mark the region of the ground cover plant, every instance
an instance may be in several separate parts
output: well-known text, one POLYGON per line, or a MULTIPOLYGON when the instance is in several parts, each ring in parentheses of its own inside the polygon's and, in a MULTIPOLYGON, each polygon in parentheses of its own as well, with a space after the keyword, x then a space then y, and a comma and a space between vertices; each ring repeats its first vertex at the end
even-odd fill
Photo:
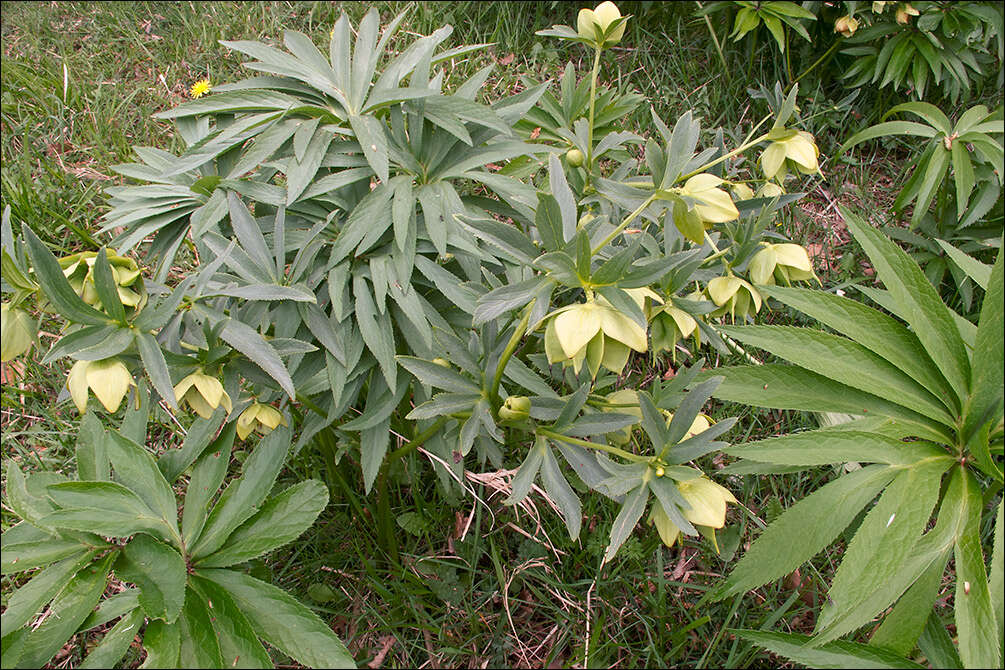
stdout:
MULTIPOLYGON (((842 211, 888 291, 860 287, 869 298, 919 333, 938 331, 921 318, 952 323, 961 341, 922 339, 913 366, 944 360, 938 346, 962 348, 974 378, 924 378, 959 398, 942 413, 892 365, 818 330, 848 328, 840 318, 793 303, 795 296, 830 295, 831 267, 818 268, 790 230, 808 191, 821 188, 820 120, 854 107, 810 112, 794 81, 764 82, 738 118, 715 106, 728 98, 722 88, 691 105, 668 104, 679 87, 646 96, 623 84, 620 72, 633 39, 678 10, 605 4, 569 16, 570 27, 537 13, 525 74, 477 44, 454 46, 437 13, 350 9, 351 16, 304 5, 272 8, 306 15, 255 39, 221 41, 252 71, 195 83, 182 104, 162 104, 155 117, 170 124, 173 142, 121 151, 102 219, 41 225, 25 192, 5 188, 23 175, 5 167, 3 356, 17 372, 45 372, 83 419, 64 418, 43 452, 29 445, 47 432, 45 421, 5 433, 5 663, 102 663, 254 664, 470 664, 472 657, 512 664, 752 664, 770 651, 809 665, 1000 663, 1000 547, 1001 379, 983 370, 1001 370, 1000 261, 991 267, 1002 234, 984 212, 967 224, 991 231, 961 251, 922 227, 913 234, 943 250, 967 304, 955 316, 932 289, 897 282, 924 277, 892 243, 842 211), (898 533, 883 539, 901 560, 902 583, 881 602, 845 604, 849 571, 870 572, 879 513, 859 514, 896 475, 875 508, 894 505, 894 491, 921 490, 930 508, 894 511, 898 533), (877 488, 820 532, 819 542, 779 563, 771 548, 823 494, 876 472, 877 488), (905 458, 855 470, 877 454, 771 452, 772 440, 740 444, 755 436, 800 442, 805 428, 843 419, 835 413, 889 415, 912 430, 861 419, 823 430, 835 440, 867 438, 905 458), (82 538, 80 525, 96 523, 97 496, 115 494, 162 508, 163 525, 181 522, 179 537, 144 524, 146 511, 82 538), (184 600, 161 606, 164 587, 130 566, 139 551, 188 567, 184 600), (721 363, 756 363, 759 350, 810 368, 781 399, 742 376, 804 374, 769 363, 742 373, 721 363), (842 384, 892 384, 907 395, 861 409, 842 384), (851 378, 806 351, 818 339, 862 360, 851 378), (956 606, 939 599, 948 549, 955 545, 956 606), (77 573, 87 597, 46 587, 59 574, 77 573), (185 508, 143 498, 173 485, 185 508), (875 636, 862 626, 900 599, 875 636), (204 517, 214 546, 189 527, 191 513, 204 517), (206 628, 202 601, 229 603, 206 628), (727 401, 805 411, 760 413, 727 401), (914 543, 939 499, 937 526, 914 543), (813 558, 843 531, 847 558, 839 545, 813 558), (957 618, 948 634, 938 621, 948 610, 957 618), (264 592, 276 611, 248 604, 264 592), (913 289, 925 296, 922 310, 908 302, 913 289), (829 582, 833 600, 815 620, 829 582)), ((956 168, 953 180, 925 182, 926 201, 943 217, 963 198, 1000 188, 1000 170, 970 182, 956 168)), ((984 107, 960 116, 959 127, 980 113, 981 154, 953 153, 953 166, 994 160, 1002 114, 984 107)), ((731 58, 702 15, 688 15, 690 32, 706 36, 706 64, 731 58)), ((5 424, 20 391, 51 412, 52 397, 4 381, 5 424)), ((495 36, 510 29, 516 17, 496 8, 495 36)), ((31 119, 9 104, 4 124, 31 119)), ((929 136, 951 136, 948 119, 929 136)))

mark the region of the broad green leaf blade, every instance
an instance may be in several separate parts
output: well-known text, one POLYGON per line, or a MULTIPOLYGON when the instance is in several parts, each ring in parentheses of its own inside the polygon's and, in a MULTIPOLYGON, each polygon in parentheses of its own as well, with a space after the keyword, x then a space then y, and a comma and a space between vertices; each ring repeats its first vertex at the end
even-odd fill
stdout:
POLYGON ((719 600, 734 594, 742 593, 787 575, 825 548, 847 527, 858 514, 898 473, 894 468, 881 465, 872 465, 853 472, 825 485, 789 508, 765 529, 738 563, 716 595, 719 600))
POLYGON ((179 668, 220 668, 224 667, 219 641, 213 626, 213 615, 201 597, 190 586, 185 589, 185 604, 178 620, 180 644, 179 651, 179 668))
POLYGON ((99 605, 82 623, 78 629, 78 633, 95 629, 127 614, 131 611, 139 607, 138 594, 138 589, 130 587, 113 595, 103 599, 99 605))
POLYGON ((211 441, 224 420, 226 413, 225 408, 218 408, 209 419, 197 418, 189 428, 181 446, 176 449, 169 450, 162 454, 157 461, 158 468, 169 483, 173 483, 178 477, 185 470, 210 447, 211 441))
POLYGON ((891 400, 924 416, 935 419, 951 427, 955 426, 955 420, 944 405, 919 384, 881 357, 849 339, 807 328, 788 326, 743 326, 739 327, 721 326, 719 331, 743 343, 760 348, 799 366, 856 389, 891 400))
POLYGON ((135 609, 122 617, 119 622, 105 633, 100 643, 94 647, 78 667, 82 669, 89 668, 112 668, 117 666, 129 649, 134 639, 139 633, 143 620, 143 614, 139 609, 135 609))
POLYGON ((316 480, 307 480, 294 485, 265 503, 260 510, 233 533, 221 549, 198 563, 199 567, 226 567, 249 560, 291 542, 311 526, 328 502, 328 492, 324 484, 316 480))
POLYGON ((1002 666, 1001 643, 998 633, 999 628, 991 597, 981 544, 980 533, 983 504, 980 484, 972 474, 968 472, 964 476, 964 492, 966 509, 963 527, 954 547, 954 555, 956 567, 955 618, 959 639, 959 654, 964 666, 968 668, 997 668, 1002 666))
POLYGON ((114 551, 101 560, 82 569, 71 579, 51 604, 49 614, 41 624, 30 633, 18 662, 21 667, 38 668, 43 667, 74 633, 95 607, 106 587, 108 574, 115 556, 114 551))
POLYGON ((395 342, 389 316, 385 314, 379 314, 369 285, 361 274, 353 277, 353 291, 355 298, 355 310, 356 324, 367 347, 377 360, 389 388, 396 388, 397 366, 395 359, 395 342))
POLYGON ((185 497, 182 519, 183 540, 187 547, 193 547, 202 532, 209 510, 210 503, 215 497, 227 473, 236 430, 236 422, 231 422, 222 430, 220 434, 202 454, 193 467, 185 497))
POLYGON ((996 518, 988 588, 992 600, 992 604, 995 614, 1000 645, 1005 644, 1005 499, 999 503, 996 513, 996 518))
POLYGON ((137 332, 135 338, 136 347, 141 357, 144 368, 154 388, 161 397, 173 409, 177 410, 178 408, 168 368, 162 351, 154 336, 148 333, 137 332))
POLYGON ((909 465, 924 459, 941 458, 948 460, 952 458, 944 449, 926 442, 905 442, 872 432, 853 430, 820 429, 781 436, 730 447, 724 450, 726 454, 759 462, 786 465, 813 466, 853 462, 882 463, 892 465, 909 465))
POLYGON ((915 544, 927 525, 939 495, 942 475, 952 463, 943 460, 930 463, 922 463, 901 471, 866 516, 845 551, 828 593, 828 599, 817 621, 815 640, 822 644, 835 639, 867 623, 876 614, 862 606, 871 604, 869 599, 902 571, 915 544))
POLYGON ((226 667, 258 668, 273 668, 273 663, 268 653, 262 645, 247 619, 227 592, 216 584, 208 580, 193 576, 191 594, 198 594, 212 611, 213 627, 219 641, 221 653, 226 667))
POLYGON ((838 150, 838 155, 842 154, 850 148, 865 141, 881 137, 893 135, 905 135, 929 138, 935 137, 936 131, 931 127, 920 123, 908 121, 892 121, 877 124, 852 135, 838 150))
POLYGON ((933 614, 929 616, 924 630, 918 642, 919 649, 930 662, 934 668, 962 668, 963 666, 953 641, 939 617, 933 614))
POLYGON ((579 499, 561 471, 559 464, 550 448, 544 450, 541 468, 541 478, 546 492, 551 499, 555 501, 561 511, 571 538, 576 541, 580 533, 582 518, 582 507, 579 499))
POLYGON ((967 397, 970 384, 970 367, 965 346, 959 335, 950 311, 914 260, 884 235, 846 209, 841 209, 842 213, 850 230, 871 260, 879 277, 884 283, 896 302, 903 306, 906 319, 934 362, 945 376, 961 401, 967 397))
POLYGON ((296 392, 290 375, 275 349, 265 340, 259 332, 245 324, 233 318, 227 318, 223 328, 220 332, 220 338, 247 357, 267 374, 275 380, 291 399, 295 398, 296 392))
POLYGON ((511 482, 511 493, 504 503, 508 505, 514 505, 519 503, 528 495, 543 462, 545 452, 548 448, 545 438, 538 437, 511 482))
POLYGON ((860 668, 865 670, 881 668, 900 669, 920 669, 925 667, 884 649, 845 641, 835 641, 823 646, 816 647, 808 646, 813 638, 797 634, 747 630, 733 630, 735 635, 788 659, 813 668, 833 668, 837 669, 860 668))
POLYGON ((88 411, 80 423, 75 452, 76 452, 78 476, 85 481, 101 481, 109 479, 109 461, 107 453, 108 436, 101 422, 92 411, 88 411))
POLYGON ((964 410, 964 440, 971 447, 984 471, 1002 481, 1001 468, 992 459, 987 449, 986 439, 977 434, 981 428, 990 423, 992 427, 1001 420, 1003 411, 1003 369, 1002 362, 1005 357, 1005 314, 1002 307, 1005 296, 1005 282, 1002 277, 1005 270, 1005 254, 999 252, 983 303, 975 341, 972 368, 971 393, 964 410))
POLYGON ((932 616, 933 604, 938 596, 946 560, 933 562, 917 581, 901 596, 893 610, 883 618, 883 622, 870 639, 870 646, 886 648, 906 657, 914 648, 925 627, 927 620, 932 616))
POLYGON ((724 380, 713 394, 719 399, 772 408, 844 413, 860 416, 884 416, 906 424, 913 430, 915 435, 943 443, 952 441, 950 432, 946 428, 923 416, 885 399, 847 386, 796 366, 776 364, 766 364, 757 366, 741 366, 715 369, 702 376, 722 376, 724 380))
POLYGON ((891 317, 857 301, 826 292, 807 289, 771 286, 758 288, 764 293, 806 314, 832 329, 852 339, 885 359, 920 383, 952 410, 958 409, 959 405, 944 377, 927 355, 923 346, 911 331, 891 317))
POLYGON ((436 363, 409 356, 397 356, 396 359, 399 364, 415 376, 421 383, 455 393, 469 393, 480 394, 481 390, 473 381, 461 375, 453 368, 440 365, 436 363))
POLYGON ((387 139, 383 124, 374 117, 367 115, 350 115, 348 119, 351 127, 370 166, 381 182, 387 182, 389 178, 389 168, 387 139))
POLYGON ((631 534, 645 510, 645 507, 649 497, 649 485, 643 484, 626 496, 625 500, 612 526, 609 543, 604 556, 604 563, 611 562, 620 547, 631 534))
POLYGON ((150 509, 142 499, 131 490, 115 482, 66 482, 48 486, 48 494, 60 508, 38 520, 38 524, 43 527, 62 528, 91 532, 110 537, 126 537, 142 532, 148 532, 169 541, 175 539, 175 532, 161 516, 150 509))
POLYGON ((285 461, 290 444, 290 430, 280 426, 264 437, 244 463, 242 476, 231 484, 224 495, 210 514, 200 538, 190 552, 191 559, 195 560, 215 552, 222 546, 233 531, 256 512, 258 507, 270 491, 285 461))
POLYGON ((180 554, 172 548, 145 535, 137 535, 123 549, 115 567, 116 574, 123 580, 134 583, 140 589, 139 602, 147 616, 152 619, 162 619, 172 624, 177 618, 183 605, 186 574, 186 564, 180 554))
POLYGON ((144 632, 143 643, 147 656, 140 668, 173 668, 180 667, 179 663, 181 623, 169 624, 161 620, 154 620, 147 624, 144 632))
POLYGON ((133 491, 173 529, 177 532, 177 520, 178 516, 177 503, 172 489, 161 473, 154 459, 146 449, 113 430, 108 433, 110 439, 107 443, 108 455, 114 469, 116 479, 133 491))
POLYGON ((92 560, 97 552, 83 550, 78 546, 78 553, 50 565, 36 574, 26 583, 10 594, 5 610, 0 618, 0 637, 5 637, 31 620, 62 590, 77 571, 92 560))
POLYGON ((247 575, 224 569, 198 570, 197 575, 216 583, 231 596, 258 635, 284 653, 308 667, 329 668, 354 668, 356 664, 352 656, 331 630, 310 610, 276 587, 265 583, 247 575))
POLYGON ((22 230, 32 267, 46 297, 60 314, 72 321, 90 325, 107 325, 112 321, 108 316, 85 303, 74 291, 65 277, 55 257, 29 227, 25 222, 22 230))
POLYGON ((953 263, 983 289, 987 290, 992 274, 992 267, 977 260, 941 239, 934 240, 942 248, 953 263))
POLYGON ((54 535, 37 527, 26 521, 22 521, 5 531, 0 538, 0 563, 3 575, 12 574, 44 566, 77 553, 86 548, 81 543, 54 535))

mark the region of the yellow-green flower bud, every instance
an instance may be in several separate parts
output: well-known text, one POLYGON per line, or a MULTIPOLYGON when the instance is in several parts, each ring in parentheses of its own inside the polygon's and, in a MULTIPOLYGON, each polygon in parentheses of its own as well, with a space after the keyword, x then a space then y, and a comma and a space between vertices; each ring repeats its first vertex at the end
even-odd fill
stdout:
POLYGON ((84 414, 86 410, 88 391, 92 391, 108 412, 115 412, 131 386, 136 384, 125 365, 117 357, 96 361, 78 361, 72 366, 67 379, 67 386, 72 399, 80 414, 84 414))
POLYGON ((615 45, 622 39, 625 31, 625 23, 623 23, 604 38, 604 35, 615 21, 621 18, 621 14, 616 5, 608 0, 600 4, 593 10, 583 8, 579 13, 577 19, 577 29, 579 37, 592 43, 599 47, 615 45))
POLYGON ((498 411, 498 417, 500 421, 511 422, 521 421, 529 417, 529 412, 531 407, 531 403, 529 398, 525 396, 508 396, 498 411))
POLYGON ((834 32, 841 34, 844 37, 851 37, 855 33, 859 26, 859 22, 853 17, 849 15, 845 15, 836 20, 834 26, 834 32))
POLYGON ((585 156, 581 150, 573 148, 568 151, 565 156, 568 164, 572 167, 579 167, 584 164, 585 156))
POLYGON ((895 17, 898 24, 905 25, 910 22, 910 17, 915 16, 919 16, 920 12, 909 3, 900 3, 897 8, 895 17))
POLYGON ((10 308, 9 303, 3 303, 0 307, 0 361, 7 362, 27 352, 34 342, 37 334, 37 324, 26 311, 19 308, 10 308))
POLYGON ((270 405, 255 402, 243 411, 237 420, 236 429, 238 437, 242 440, 246 439, 252 432, 256 431, 263 436, 268 434, 279 425, 288 425, 286 419, 277 409, 270 405))
POLYGON ((224 389, 220 380, 205 374, 201 370, 185 377, 174 388, 176 399, 180 407, 185 403, 200 416, 207 419, 211 417, 214 411, 221 405, 227 410, 228 414, 232 411, 232 404, 231 399, 224 389))

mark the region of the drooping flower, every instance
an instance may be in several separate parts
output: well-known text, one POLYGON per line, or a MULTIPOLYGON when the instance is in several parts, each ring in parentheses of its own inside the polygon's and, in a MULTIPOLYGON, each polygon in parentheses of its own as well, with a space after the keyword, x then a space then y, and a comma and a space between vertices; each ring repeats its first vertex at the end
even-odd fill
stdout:
POLYGON ((179 406, 187 404, 200 416, 207 419, 211 417, 214 411, 221 405, 227 410, 228 414, 232 411, 232 402, 219 379, 205 374, 201 370, 184 377, 174 388, 175 396, 179 406))
POLYGON ((74 363, 67 378, 67 386, 72 399, 80 414, 85 414, 87 405, 88 391, 92 391, 107 411, 111 413, 115 412, 131 386, 135 383, 127 367, 117 357, 95 361, 87 361, 81 360, 74 363))
MULTIPOLYGON (((125 308, 138 311, 142 309, 148 299, 142 276, 141 270, 134 259, 117 255, 113 249, 106 252, 119 299, 125 308)), ((94 283, 94 267, 98 253, 90 251, 73 254, 58 259, 64 275, 77 294, 88 304, 98 309, 103 308, 94 283)))
POLYGON ((732 199, 727 192, 719 187, 725 180, 711 174, 703 173, 689 178, 680 190, 682 194, 696 200, 695 209, 698 215, 704 222, 713 223, 722 223, 734 220, 739 217, 739 213, 732 199))
POLYGON ((586 360, 594 377, 601 366, 618 374, 622 371, 632 350, 644 352, 648 349, 646 330, 632 319, 611 306, 594 302, 587 302, 557 310, 549 321, 545 333, 545 349, 550 363, 572 364, 575 372, 579 371, 586 360))
POLYGON ((733 276, 726 276, 713 278, 706 287, 707 296, 719 307, 709 315, 716 317, 729 313, 734 321, 738 315, 742 319, 749 315, 756 314, 760 309, 762 302, 760 294, 751 284, 740 278, 733 276))
POLYGON ((246 439, 252 432, 256 431, 263 436, 268 434, 279 425, 288 425, 284 416, 273 406, 266 404, 255 402, 245 409, 237 419, 236 430, 238 437, 242 440, 246 439))
MULTIPOLYGON (((681 510, 684 518, 696 526, 712 529, 722 528, 725 524, 727 503, 737 503, 735 496, 727 489, 702 475, 685 481, 676 482, 677 489, 690 508, 681 510)), ((649 519, 650 523, 655 525, 662 541, 669 547, 677 541, 681 531, 666 513, 661 504, 654 504, 649 519)))
POLYGON ((779 281, 789 286, 792 281, 804 281, 812 279, 819 281, 814 272, 808 253, 804 247, 790 242, 780 244, 765 244, 763 248, 754 255, 748 267, 748 273, 752 282, 756 284, 774 284, 779 281))
POLYGON ((836 20, 834 26, 834 32, 841 34, 844 37, 851 37, 857 30, 859 26, 859 22, 854 17, 849 15, 845 15, 836 20))
POLYGON ((818 161, 819 151, 812 135, 804 131, 779 131, 780 137, 772 141, 760 156, 761 167, 767 179, 784 179, 789 168, 792 167, 805 174, 813 174, 819 172, 819 165, 818 161))
POLYGON ((3 303, 0 307, 0 361, 7 362, 27 352, 34 342, 37 332, 37 325, 26 311, 17 307, 11 308, 9 303, 3 303))

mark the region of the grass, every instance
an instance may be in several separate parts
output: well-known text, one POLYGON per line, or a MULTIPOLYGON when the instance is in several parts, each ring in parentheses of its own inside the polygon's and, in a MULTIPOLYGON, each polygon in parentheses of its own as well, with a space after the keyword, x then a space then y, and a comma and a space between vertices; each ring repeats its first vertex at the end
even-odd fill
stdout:
MULTIPOLYGON (((733 477, 729 484, 750 512, 732 511, 719 557, 705 544, 687 540, 673 549, 664 548, 654 531, 634 534, 610 566, 598 566, 616 510, 597 496, 584 497, 584 531, 579 542, 571 542, 559 517, 537 498, 537 515, 504 506, 506 476, 469 479, 472 495, 443 491, 424 455, 413 453, 391 477, 392 510, 397 514, 401 564, 389 565, 378 546, 374 500, 361 495, 359 468, 350 449, 346 454, 307 448, 284 471, 285 483, 318 476, 328 484, 333 502, 307 535, 257 566, 328 619, 361 663, 374 667, 467 666, 638 666, 751 667, 778 661, 732 636, 727 628, 810 630, 841 548, 823 554, 785 580, 723 603, 701 603, 701 596, 726 572, 764 523, 835 475, 830 469, 776 477, 733 477)), ((49 244, 66 250, 99 245, 94 233, 105 210, 103 188, 119 182, 108 166, 131 160, 134 144, 178 150, 181 142, 152 114, 182 102, 191 83, 205 76, 219 83, 242 77, 241 58, 218 45, 218 40, 257 39, 278 44, 284 29, 300 30, 320 40, 344 8, 355 24, 366 9, 365 3, 2 3, 2 204, 11 206, 14 222, 28 222, 49 244)), ((642 92, 663 119, 693 108, 708 127, 723 126, 728 138, 741 139, 767 108, 747 93, 745 52, 726 46, 732 74, 722 69, 706 28, 675 4, 624 2, 621 10, 636 15, 634 45, 612 49, 605 84, 642 92)), ((425 35, 446 22, 456 26, 450 43, 495 43, 448 73, 456 81, 492 61, 498 65, 488 87, 491 98, 519 87, 520 74, 541 80, 557 77, 571 58, 583 72, 585 52, 533 35, 553 23, 574 23, 577 3, 387 2, 377 4, 384 20, 408 8, 407 31, 425 35)), ((785 233, 814 251, 822 279, 831 286, 857 279, 862 272, 832 202, 851 197, 868 206, 903 180, 903 154, 893 150, 862 161, 825 166, 828 181, 814 181, 805 205, 783 221, 785 233)), ((64 366, 42 366, 30 361, 3 369, 3 454, 32 469, 65 470, 72 461, 76 419, 70 405, 51 402, 66 377, 64 366)), ((712 406, 713 417, 741 416, 730 440, 737 442, 816 426, 812 415, 717 404, 712 406)), ((848 131, 849 111, 835 109, 827 90, 816 90, 806 111, 826 147, 835 133, 848 131)), ((780 73, 775 54, 764 45, 753 62, 752 79, 771 85, 780 73)), ((88 641, 78 638, 61 661, 78 662, 88 641)), ((152 439, 172 428, 166 413, 155 415, 152 439)), ((649 110, 642 107, 625 125, 649 127, 649 110)), ((791 323, 796 317, 783 312, 769 318, 791 323)), ((707 470, 723 466, 723 460, 707 457, 707 470)), ((5 602, 12 585, 5 577, 2 590, 5 602)), ((13 519, 4 507, 4 526, 13 519)), ((651 371, 640 361, 640 376, 651 371)))

